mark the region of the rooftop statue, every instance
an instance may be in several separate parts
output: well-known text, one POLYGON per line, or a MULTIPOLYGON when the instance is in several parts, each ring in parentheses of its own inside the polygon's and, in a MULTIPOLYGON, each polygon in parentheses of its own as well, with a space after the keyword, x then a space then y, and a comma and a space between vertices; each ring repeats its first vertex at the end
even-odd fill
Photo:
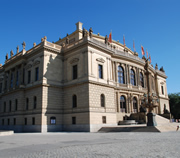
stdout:
POLYGON ((12 50, 11 49, 10 53, 11 58, 14 54, 12 50))
POLYGON ((6 55, 6 60, 8 60, 8 52, 6 55))
POLYGON ((26 45, 26 44, 23 40, 22 47, 23 45, 23 49, 25 49, 26 45))
POLYGON ((106 34, 105 39, 105 44, 109 43, 108 42, 108 38, 106 34))
POLYGON ((87 37, 87 33, 85 28, 83 28, 83 39, 86 35, 87 37))
POLYGON ((19 46, 16 47, 17 53, 18 55, 19 52, 19 46))
POLYGON ((66 39, 66 44, 69 44, 69 40, 68 33, 66 39))
POLYGON ((89 33, 90 39, 92 36, 93 31, 92 28, 89 29, 89 33))

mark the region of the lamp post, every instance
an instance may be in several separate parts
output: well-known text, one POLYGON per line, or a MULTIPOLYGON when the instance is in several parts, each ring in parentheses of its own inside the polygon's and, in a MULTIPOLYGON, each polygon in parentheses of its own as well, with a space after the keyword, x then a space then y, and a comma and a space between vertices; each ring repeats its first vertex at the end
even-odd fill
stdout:
POLYGON ((146 95, 146 92, 142 98, 143 105, 142 103, 142 105, 147 108, 148 108, 147 119, 147 126, 157 126, 157 124, 155 118, 156 114, 154 113, 153 112, 153 108, 157 107, 159 102, 159 100, 156 94, 157 93, 152 93, 152 88, 150 80, 151 80, 150 75, 151 74, 149 70, 149 62, 147 58, 145 61, 145 66, 144 66, 146 78, 147 78, 147 88, 148 90, 146 95))

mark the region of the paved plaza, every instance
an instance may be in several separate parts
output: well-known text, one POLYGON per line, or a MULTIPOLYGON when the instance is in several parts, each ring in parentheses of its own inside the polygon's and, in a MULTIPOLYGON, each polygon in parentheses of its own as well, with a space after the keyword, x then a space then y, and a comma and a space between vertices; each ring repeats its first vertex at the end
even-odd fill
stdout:
POLYGON ((0 136, 0 158, 12 157, 13 158, 54 158, 58 157, 67 158, 97 158, 101 157, 106 158, 106 157, 117 158, 144 158, 148 157, 161 158, 179 158, 180 152, 180 131, 176 132, 172 132, 157 133, 149 132, 130 132, 108 133, 44 133, 46 134, 38 133, 26 133, 16 134, 8 136, 0 136))

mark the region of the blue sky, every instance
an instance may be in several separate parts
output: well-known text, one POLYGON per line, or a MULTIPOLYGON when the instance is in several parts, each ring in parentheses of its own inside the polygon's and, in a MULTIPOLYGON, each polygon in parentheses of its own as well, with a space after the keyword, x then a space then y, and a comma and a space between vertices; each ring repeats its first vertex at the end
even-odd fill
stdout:
POLYGON ((104 36, 109 34, 112 29, 112 37, 114 40, 118 40, 123 44, 123 34, 125 37, 127 47, 134 49, 133 48, 133 39, 135 42, 136 51, 139 53, 139 57, 142 57, 141 52, 141 43, 146 51, 146 48, 151 55, 152 63, 154 66, 157 62, 159 67, 163 66, 167 76, 168 76, 167 83, 168 93, 173 93, 180 92, 180 85, 179 81, 180 77, 180 61, 180 0, 70 0, 66 1, 54 0, 49 1, 45 0, 6 0, 0 0, 0 63, 4 64, 6 53, 10 53, 11 49, 16 52, 17 44, 22 49, 21 42, 26 41, 26 50, 30 49, 33 45, 33 42, 40 43, 42 37, 47 36, 47 40, 51 42, 63 37, 68 33, 74 32, 76 28, 75 23, 81 21, 88 31, 91 26, 95 34, 99 33, 104 36))

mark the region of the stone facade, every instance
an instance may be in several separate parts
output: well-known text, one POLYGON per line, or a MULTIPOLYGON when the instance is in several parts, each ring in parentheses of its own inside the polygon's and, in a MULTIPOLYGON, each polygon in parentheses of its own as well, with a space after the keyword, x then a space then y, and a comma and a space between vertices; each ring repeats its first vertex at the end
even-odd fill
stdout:
MULTIPOLYGON (((128 116, 133 113, 138 113, 141 105, 142 96, 147 92, 147 81, 144 68, 145 64, 145 60, 138 57, 138 53, 134 52, 120 43, 115 41, 111 43, 105 43, 105 37, 93 34, 91 36, 87 30, 83 33, 82 23, 78 22, 76 31, 54 43, 48 42, 46 37, 42 38, 40 43, 29 50, 25 51, 25 44, 24 42, 22 52, 18 50, 16 54, 6 59, 5 64, 0 66, 0 129, 10 129, 16 132, 40 132, 63 131, 83 131, 94 132, 98 131, 101 127, 115 125, 122 120, 124 116, 128 116)), ((166 85, 166 79, 167 77, 163 71, 151 66, 149 68, 151 75, 150 79, 152 92, 158 96, 159 100, 159 106, 153 111, 159 114, 163 113, 164 108, 169 109, 168 95, 166 85)))

